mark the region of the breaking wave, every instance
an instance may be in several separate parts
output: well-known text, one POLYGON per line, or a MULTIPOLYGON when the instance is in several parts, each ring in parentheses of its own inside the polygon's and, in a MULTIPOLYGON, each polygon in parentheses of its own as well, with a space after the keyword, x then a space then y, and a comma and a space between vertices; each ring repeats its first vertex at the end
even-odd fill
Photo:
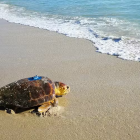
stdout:
POLYGON ((120 19, 102 17, 98 18, 76 17, 66 16, 56 15, 52 15, 48 13, 42 13, 31 11, 26 10, 25 8, 9 5, 4 3, 0 3, 0 18, 6 20, 10 22, 36 27, 53 31, 64 34, 69 37, 84 38, 89 40, 93 42, 94 46, 97 48, 97 52, 105 53, 116 56, 123 59, 136 61, 140 61, 140 26, 138 23, 134 23, 129 21, 125 21, 120 19))

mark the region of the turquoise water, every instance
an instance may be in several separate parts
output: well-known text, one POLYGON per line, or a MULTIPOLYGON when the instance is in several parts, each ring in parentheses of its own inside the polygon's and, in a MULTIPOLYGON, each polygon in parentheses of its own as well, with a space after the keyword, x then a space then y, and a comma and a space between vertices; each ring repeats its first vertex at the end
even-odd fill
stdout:
POLYGON ((26 25, 40 28, 58 32, 66 35, 72 37, 80 38, 84 38, 89 40, 93 42, 94 46, 97 48, 97 52, 106 53, 117 56, 123 59, 138 61, 140 61, 140 4, 140 0, 113 0, 115 1, 107 0, 95 0, 97 1, 89 0, 54 0, 56 1, 50 0, 0 0, 0 18, 7 20, 10 22, 18 23, 26 25))
POLYGON ((92 0, 66 0, 68 1, 62 0, 54 0, 56 1, 50 0, 26 0, 7 0, 3 1, 3 0, 1 1, 4 2, 10 5, 14 5, 19 7, 23 7, 27 9, 28 10, 44 13, 47 13, 53 15, 73 16, 79 16, 95 18, 98 17, 110 17, 114 18, 114 17, 123 19, 124 18, 129 20, 140 21, 140 1, 138 0, 113 0, 115 1, 107 0, 96 0, 95 2, 92 0))

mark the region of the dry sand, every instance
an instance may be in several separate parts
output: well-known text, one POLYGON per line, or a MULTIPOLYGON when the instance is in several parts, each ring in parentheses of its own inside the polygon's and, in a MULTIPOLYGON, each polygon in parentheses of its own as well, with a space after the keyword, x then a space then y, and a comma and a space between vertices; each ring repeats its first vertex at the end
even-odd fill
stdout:
POLYGON ((29 113, 29 110, 15 115, 6 114, 3 110, 0 110, 0 140, 76 140, 88 140, 86 139, 95 140, 140 140, 140 62, 135 62, 122 60, 115 57, 104 54, 96 53, 94 47, 91 42, 83 39, 70 38, 63 35, 36 28, 9 23, 3 20, 0 20, 0 87, 19 79, 36 75, 40 75, 47 76, 54 81, 57 80, 65 82, 71 86, 71 93, 59 99, 59 104, 63 110, 58 116, 42 117, 38 117, 29 113))

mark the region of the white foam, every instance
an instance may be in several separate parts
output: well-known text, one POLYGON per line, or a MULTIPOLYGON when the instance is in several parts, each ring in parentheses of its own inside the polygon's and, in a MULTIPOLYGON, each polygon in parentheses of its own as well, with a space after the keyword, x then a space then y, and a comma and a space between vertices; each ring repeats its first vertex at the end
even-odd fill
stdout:
POLYGON ((0 3, 0 18, 9 21, 9 22, 18 23, 25 25, 31 26, 58 32, 66 35, 72 37, 80 38, 84 38, 89 40, 93 42, 95 47, 97 48, 97 52, 105 53, 118 56, 119 58, 136 61, 140 61, 140 40, 137 39, 140 38, 140 29, 139 25, 135 23, 135 24, 132 25, 132 23, 121 20, 108 18, 88 18, 76 17, 72 18, 70 17, 54 16, 56 15, 43 14, 35 12, 27 11, 26 9, 8 5, 9 4, 0 3), (115 39, 119 40, 115 42, 115 39))

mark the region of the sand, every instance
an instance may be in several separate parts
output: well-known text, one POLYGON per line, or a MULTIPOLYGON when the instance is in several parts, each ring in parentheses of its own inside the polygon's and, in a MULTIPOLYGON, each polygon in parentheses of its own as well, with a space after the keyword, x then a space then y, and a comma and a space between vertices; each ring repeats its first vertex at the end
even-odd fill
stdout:
POLYGON ((19 79, 36 75, 41 75, 49 77, 54 81, 61 81, 71 86, 71 92, 67 95, 59 99, 59 112, 56 116, 52 115, 47 117, 38 117, 30 113, 30 109, 15 115, 6 114, 4 110, 0 110, 0 140, 58 140, 88 140, 86 139, 95 140, 140 140, 140 63, 131 61, 122 60, 111 55, 97 53, 95 48, 90 41, 82 39, 70 38, 57 33, 32 27, 25 26, 17 24, 9 23, 3 20, 0 20, 0 87, 19 79))

